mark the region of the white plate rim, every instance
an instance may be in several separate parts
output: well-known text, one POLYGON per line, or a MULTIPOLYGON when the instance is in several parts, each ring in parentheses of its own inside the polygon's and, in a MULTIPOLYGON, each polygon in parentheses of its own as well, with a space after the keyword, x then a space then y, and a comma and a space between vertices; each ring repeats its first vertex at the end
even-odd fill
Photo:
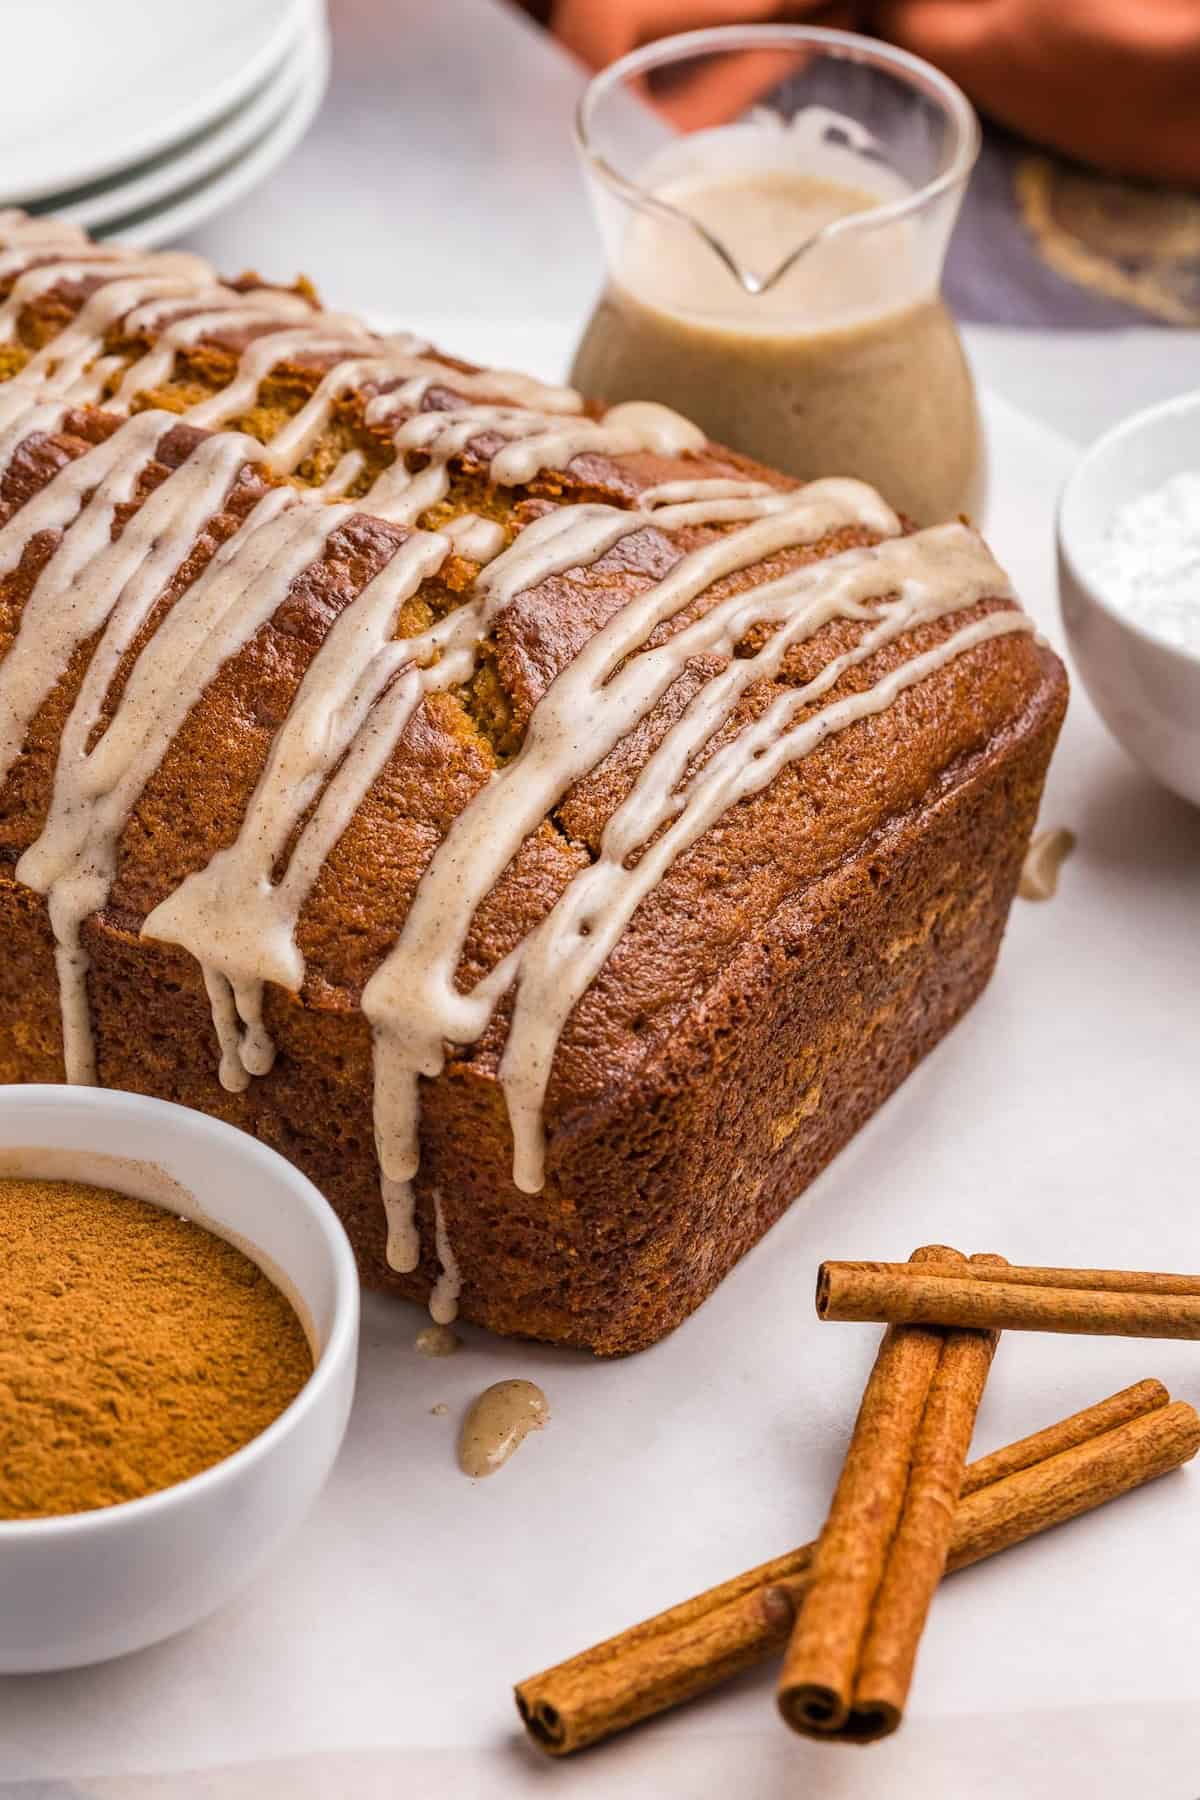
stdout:
POLYGON ((239 111, 178 156, 162 161, 146 174, 127 180, 117 178, 100 192, 73 204, 47 208, 55 216, 89 230, 171 198, 255 146, 292 105, 316 54, 314 26, 308 25, 289 48, 282 63, 239 111))
POLYGON ((307 33, 308 63, 293 96, 278 119, 241 159, 192 193, 174 202, 166 195, 164 205, 133 226, 124 226, 120 217, 108 222, 102 234, 133 248, 147 248, 179 238, 216 213, 240 199, 277 167, 303 137, 324 98, 330 71, 330 39, 323 18, 314 19, 307 33))
MULTIPOLYGON (((18 174, 14 181, 7 177, 0 203, 13 206, 46 199, 62 191, 94 182, 145 160, 202 130, 210 121, 233 108, 268 76, 307 27, 314 22, 323 0, 280 0, 278 15, 255 52, 247 58, 222 81, 168 118, 161 117, 124 137, 116 147, 95 161, 67 161, 30 181, 18 174)), ((46 142, 40 140, 35 150, 40 161, 46 157, 46 142)), ((6 158, 17 156, 17 149, 5 153, 6 158)))

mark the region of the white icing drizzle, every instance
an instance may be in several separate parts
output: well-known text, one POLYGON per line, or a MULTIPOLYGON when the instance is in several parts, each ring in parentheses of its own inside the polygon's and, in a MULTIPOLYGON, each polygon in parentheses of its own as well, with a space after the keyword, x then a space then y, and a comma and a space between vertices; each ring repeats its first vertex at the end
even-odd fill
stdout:
MULTIPOLYGON (((219 288, 190 296, 189 311, 162 329, 154 345, 138 360, 130 364, 118 387, 105 403, 107 410, 124 411, 133 398, 172 379, 179 351, 197 345, 203 337, 219 330, 275 325, 317 317, 314 306, 302 296, 265 290, 242 294, 230 289, 219 288)), ((161 309, 149 304, 138 308, 126 319, 126 330, 132 334, 143 328, 151 328, 161 309)))
POLYGON ((127 544, 125 534, 113 545, 110 533, 117 507, 128 503, 157 442, 174 421, 170 414, 146 412, 124 425, 98 448, 66 465, 0 532, 0 570, 11 571, 33 532, 74 524, 42 571, 22 613, 16 638, 0 667, 0 780, 19 754, 30 719, 66 669, 72 652, 102 624, 112 600, 104 577, 115 570, 117 585, 140 551, 136 541, 127 544))
MULTIPOLYGON (((493 434, 505 440, 491 460, 491 479, 499 485, 523 485, 544 467, 565 465, 582 452, 615 455, 643 449, 673 455, 699 449, 705 440, 696 426, 656 403, 634 402, 612 408, 600 422, 583 416, 579 394, 511 372, 463 373, 422 354, 429 346, 405 333, 383 340, 350 317, 316 312, 304 297, 266 288, 241 294, 216 282, 207 264, 183 253, 156 253, 139 259, 113 246, 97 250, 71 233, 58 245, 69 259, 38 263, 19 277, 0 309, 0 333, 13 329, 22 307, 37 294, 87 271, 106 278, 71 323, 16 376, 0 406, 0 430, 7 423, 5 411, 23 403, 15 388, 71 392, 75 400, 98 399, 114 370, 113 359, 99 358, 106 330, 124 316, 127 330, 140 330, 182 301, 189 310, 165 326, 157 343, 127 370, 105 406, 126 412, 136 396, 170 379, 178 352, 213 330, 283 323, 283 328, 250 338, 230 383, 181 415, 195 427, 218 428, 253 408, 263 379, 289 354, 336 356, 306 405, 271 440, 265 456, 280 473, 291 473, 303 462, 330 422, 340 394, 365 382, 395 382, 368 406, 368 423, 406 412, 394 438, 396 459, 370 489, 371 511, 395 522, 412 523, 449 492, 449 462, 476 438, 493 434), (416 411, 434 387, 462 396, 467 404, 428 413, 416 411), (429 462, 416 476, 406 467, 407 450, 422 450, 429 462)), ((712 519, 747 516, 740 506, 779 503, 761 483, 720 483, 727 505, 714 510, 707 490, 693 493, 712 519)), ((0 217, 0 274, 5 256, 19 265, 46 253, 51 241, 36 233, 31 239, 0 217)), ((343 494, 362 472, 363 457, 350 451, 320 490, 324 499, 343 494)), ((474 542, 499 546, 495 533, 476 532, 474 542)))
POLYGON ((293 353, 320 355, 352 350, 373 341, 373 336, 358 321, 331 314, 320 314, 316 324, 287 328, 252 339, 242 354, 233 378, 227 385, 189 409, 183 416, 194 426, 215 429, 242 415, 255 405, 261 383, 271 370, 293 353))
POLYGON ((194 281, 185 273, 176 276, 149 269, 103 285, 90 297, 73 322, 62 331, 20 372, 20 379, 28 383, 42 378, 43 369, 52 367, 52 385, 61 392, 73 387, 78 397, 99 397, 102 381, 83 381, 84 371, 93 361, 108 329, 150 295, 181 295, 189 293, 194 281))
MULTIPOLYGON (((262 1022, 263 988, 267 979, 296 992, 303 981, 303 964, 294 936, 299 913, 332 843, 319 829, 320 858, 312 854, 312 843, 299 845, 278 885, 270 877, 296 826, 321 791, 332 768, 345 756, 369 711, 405 663, 433 652, 437 639, 393 640, 399 607, 439 568, 449 548, 439 535, 415 532, 337 619, 308 668, 287 717, 277 733, 235 842, 190 876, 146 918, 142 935, 184 946, 201 963, 222 1047, 220 1079, 233 1092, 244 1088, 251 1075, 269 1071, 275 1050, 262 1022), (247 1028, 239 1041, 238 1020, 247 1028)), ((406 718, 426 688, 422 673, 443 686, 447 676, 438 663, 411 679, 406 718)))
MULTIPOLYGON (((526 376, 504 372, 462 373, 415 353, 423 348, 416 339, 392 339, 393 348, 389 354, 364 356, 335 364, 325 375, 305 406, 271 441, 269 456, 272 467, 289 474, 304 460, 329 425, 340 397, 353 388, 399 378, 402 385, 377 396, 367 409, 368 422, 374 422, 398 409, 416 410, 433 387, 441 386, 468 399, 483 395, 527 409, 538 405, 545 411, 575 412, 581 403, 572 390, 551 388, 526 376)), ((433 418, 457 418, 457 411, 431 414, 433 418)))
MULTIPOLYGON (((514 1128, 516 1186, 536 1192, 543 1179, 542 1102, 557 1040, 573 1006, 603 965, 636 908, 678 856, 735 802, 764 788, 785 764, 805 755, 823 738, 891 705, 902 690, 992 636, 1032 629, 1027 615, 1014 610, 989 614, 862 690, 793 727, 792 718, 830 689, 843 673, 917 625, 1008 591, 1005 577, 974 532, 957 524, 831 558, 721 603, 658 649, 636 657, 614 678, 608 672, 630 648, 625 634, 606 627, 558 678, 531 716, 522 752, 459 816, 424 874, 396 946, 367 986, 362 1003, 376 1034, 376 1130, 385 1191, 394 1214, 412 1204, 409 1185, 419 1163, 417 1076, 439 1073, 446 1043, 471 1043, 483 1034, 499 999, 516 981, 516 1003, 500 1073, 514 1128), (600 860, 578 875, 544 921, 468 995, 453 981, 472 916, 525 838, 574 778, 599 761, 629 724, 613 729, 627 694, 641 693, 641 718, 693 655, 707 649, 727 656, 753 624, 779 626, 755 657, 737 659, 698 695, 655 751, 603 836, 600 860), (682 792, 677 788, 689 760, 712 736, 752 681, 774 674, 788 649, 835 616, 879 621, 852 650, 833 660, 805 688, 789 691, 708 761, 682 792), (675 815, 673 823, 629 870, 624 863, 675 815)), ((612 622, 617 625, 642 604, 635 601, 612 622)), ((693 556, 732 544, 732 536, 693 556)))
MULTIPOLYGON (((669 409, 650 402, 629 402, 610 408, 600 422, 580 415, 568 418, 508 405, 470 405, 444 412, 416 412, 401 425, 394 436, 399 462, 407 449, 425 450, 431 458, 430 466, 414 479, 414 486, 433 471, 444 476, 445 465, 453 455, 461 454, 474 439, 495 435, 506 440, 490 460, 490 478, 498 485, 525 485, 544 468, 566 467, 584 452, 612 456, 643 450, 671 456, 700 450, 706 441, 697 427, 669 409)), ((385 395, 372 402, 367 412, 368 423, 386 416, 394 396, 385 395)), ((435 497, 441 499, 445 482, 435 497)))
MULTIPOLYGON (((741 594, 719 605, 655 652, 634 655, 660 623, 679 612, 715 582, 786 548, 816 541, 841 524, 867 518, 884 530, 899 531, 899 522, 872 491, 853 481, 812 483, 791 498, 788 510, 762 518, 683 557, 663 580, 621 609, 560 674, 531 714, 521 750, 455 820, 423 875, 396 944, 364 989, 363 1008, 375 1034, 376 1139, 385 1195, 396 1217, 412 1209, 411 1181, 419 1165, 418 1078, 437 1076, 444 1066, 446 1041, 467 1045, 483 1034, 496 1002, 512 981, 509 960, 467 995, 459 991, 454 980, 473 916, 521 845, 572 784, 597 764, 657 703, 690 657, 720 646, 733 616, 748 620, 753 598, 741 594)), ((601 507, 581 507, 538 521, 559 569, 588 563, 649 517, 601 507)), ((516 591, 538 584, 550 571, 542 542, 530 542, 532 527, 481 577, 477 587, 505 589, 516 573, 516 591)))
MULTIPOLYGON (((208 269, 199 259, 183 253, 157 253, 138 259, 120 251, 96 248, 38 260, 41 251, 0 254, 0 278, 20 270, 0 308, 0 340, 11 342, 22 310, 59 285, 99 277, 101 283, 72 322, 51 341, 55 346, 80 340, 80 324, 91 311, 85 322, 94 336, 96 325, 109 312, 107 288, 145 281, 178 283, 177 288, 151 288, 151 293, 176 291, 184 295, 208 269)), ((124 311, 138 303, 137 298, 126 299, 124 311)), ((106 323, 120 316, 119 308, 106 323)))
MULTIPOLYGON (((121 359, 98 357, 106 329, 123 315, 127 332, 141 331, 182 305, 188 309, 165 326, 157 343, 129 368, 105 404, 110 411, 126 412, 137 396, 171 378, 179 351, 213 330, 281 324, 286 328, 250 339, 227 386, 182 415, 194 427, 218 427, 253 407, 263 378, 289 353, 333 354, 338 358, 304 408, 272 441, 269 457, 276 468, 289 474, 302 462, 330 421, 340 393, 367 380, 402 382, 379 398, 385 410, 418 406, 435 385, 542 409, 542 415, 577 412, 581 402, 573 390, 552 387, 516 373, 466 374, 420 354, 429 347, 406 333, 382 340, 351 318, 318 313, 303 296, 266 288, 243 294, 213 281, 207 266, 194 257, 151 256, 138 260, 118 248, 97 251, 79 234, 26 231, 19 217, 0 216, 0 254, 16 267, 57 247, 73 259, 42 263, 18 278, 0 312, 11 328, 27 300, 88 268, 93 275, 107 276, 69 327, 33 358, 0 396, 0 473, 30 431, 57 429, 66 408, 28 418, 28 394, 61 392, 75 401, 98 399, 121 359)), ((409 524, 449 489, 449 473, 441 459, 420 480, 411 480, 400 451, 397 465, 371 495, 374 511, 409 524)), ((500 527, 472 519, 454 533, 461 550, 482 563, 494 556, 505 541, 500 527)), ((339 497, 358 479, 366 462, 360 450, 347 451, 319 492, 322 499, 339 497)))
MULTIPOLYGON (((419 1080, 442 1070, 447 1046, 476 1042, 509 988, 516 996, 499 1074, 514 1131, 514 1181, 531 1192, 544 1181, 543 1103, 556 1049, 570 1014, 670 865, 726 812, 830 735, 889 707, 902 691, 989 638, 1031 627, 1018 610, 991 611, 843 699, 817 705, 844 673, 918 626, 1008 590, 980 539, 958 524, 900 538, 897 518, 869 487, 838 479, 784 492, 760 481, 699 476, 649 486, 634 510, 583 504, 544 513, 505 548, 505 528, 473 513, 410 536, 328 630, 273 741, 235 841, 181 883, 145 919, 143 936, 184 946, 199 962, 212 1009, 224 1084, 235 1090, 270 1069, 275 1050, 262 1018, 266 982, 298 993, 305 977, 297 923, 324 865, 426 697, 469 681, 500 611, 556 574, 591 566, 633 531, 742 523, 679 558, 663 578, 625 604, 558 675, 532 712, 522 747, 459 815, 427 866, 397 940, 363 991, 375 1049, 375 1123, 392 1266, 405 1271, 420 1261, 411 1185, 419 1163, 419 1080), (468 994, 455 981, 475 911, 554 804, 650 712, 690 661, 704 653, 724 659, 658 744, 603 832, 598 859, 574 877, 544 919, 468 994), (885 541, 804 566, 724 599, 651 650, 647 640, 718 581, 844 527, 862 527, 885 541), (862 635, 801 688, 784 688, 752 723, 721 742, 747 689, 777 674, 789 650, 837 617, 862 623, 862 635), (465 603, 416 637, 395 639, 399 611, 454 549, 482 568, 465 603), (753 628, 769 628, 753 655, 733 654, 753 628)), ((17 277, 0 310, 0 341, 13 333, 23 305, 64 281, 100 279, 78 316, 0 389, 0 478, 27 436, 59 429, 69 405, 97 397, 125 363, 102 353, 109 329, 160 330, 156 343, 123 373, 109 406, 119 413, 172 376, 180 352, 216 331, 254 330, 228 385, 182 415, 192 426, 219 427, 254 408, 263 379, 287 356, 333 356, 309 400, 266 446, 228 430, 202 440, 112 538, 114 519, 177 413, 140 412, 62 469, 0 529, 0 574, 13 569, 35 531, 64 533, 35 586, 0 674, 0 779, 21 749, 29 723, 83 642, 98 639, 63 735, 47 823, 18 866, 18 878, 45 894, 56 939, 68 1079, 95 1079, 81 924, 108 900, 121 831, 190 711, 226 662, 249 643, 355 508, 332 502, 362 477, 364 453, 348 450, 320 491, 270 488, 164 617, 134 663, 113 714, 94 743, 114 676, 161 595, 248 462, 294 473, 327 432, 343 393, 374 384, 367 423, 392 422, 395 459, 369 490, 368 511, 409 527, 449 492, 451 459, 486 442, 492 483, 518 486, 583 454, 689 456, 704 447, 699 429, 662 406, 631 402, 592 420, 575 394, 511 374, 460 374, 408 337, 384 338, 285 291, 227 289, 198 258, 96 248, 73 229, 0 210, 0 275, 17 277), (450 407, 420 411, 435 388, 451 396, 450 407)), ((437 1320, 454 1318, 460 1281, 440 1192, 434 1191, 437 1320)))
MULTIPOLYGON (((280 288, 240 289, 228 286, 214 278, 211 285, 198 286, 184 298, 151 299, 128 314, 124 322, 124 334, 131 338, 141 335, 166 333, 174 324, 183 325, 200 313, 222 315, 213 328, 228 331, 248 322, 241 316, 248 310, 266 313, 278 324, 310 317, 317 324, 320 319, 320 308, 317 303, 294 291, 280 288)), ((176 348, 196 340, 186 335, 177 341, 176 348)), ((174 369, 173 355, 168 364, 168 374, 174 369)))
POLYGON ((481 566, 491 562, 505 546, 507 534, 504 527, 496 521, 469 512, 457 516, 441 529, 459 554, 481 566))
POLYGON ((85 230, 54 215, 37 216, 28 214, 18 207, 0 208, 0 243, 6 248, 11 246, 49 244, 55 247, 76 245, 86 246, 90 243, 85 230))
POLYGON ((727 499, 739 499, 777 495, 780 491, 763 482, 726 478, 677 480, 656 484, 641 491, 638 498, 639 507, 643 510, 669 504, 727 499))
POLYGON ((32 299, 63 281, 94 273, 111 276, 92 293, 72 322, 41 348, 6 386, 5 407, 0 413, 0 424, 31 388, 40 394, 70 392, 77 402, 97 399, 113 366, 108 362, 85 373, 96 362, 108 329, 134 308, 155 296, 186 296, 208 270, 200 259, 181 253, 160 253, 139 262, 132 260, 55 262, 38 266, 17 278, 0 309, 0 342, 13 336, 21 309, 32 299))
POLYGON ((1060 827, 1039 832, 1032 839, 1025 854, 1018 884, 1018 893, 1024 900, 1045 901, 1056 896, 1062 864, 1073 851, 1076 844, 1075 834, 1067 828, 1060 827))
MULTIPOLYGON (((100 356, 107 329, 154 296, 185 298, 196 288, 196 271, 206 267, 199 259, 178 253, 148 257, 139 263, 115 252, 112 258, 85 262, 57 261, 35 267, 17 279, 0 308, 0 341, 13 336, 21 309, 34 296, 83 271, 112 277, 96 288, 72 322, 31 357, 21 370, 0 388, 0 430, 18 420, 32 399, 60 395, 75 405, 98 400, 109 377, 122 366, 122 358, 100 356)), ((11 272, 4 264, 28 260, 37 250, 0 253, 0 275, 11 272)), ((0 470, 6 466, 12 448, 7 446, 0 470)), ((0 223, 0 245, 6 240, 0 223)))
MULTIPOLYGON (((42 836, 18 862, 17 877, 49 895, 63 1014, 64 1057, 69 1081, 93 1082, 95 1066, 86 994, 87 959, 80 942, 81 920, 103 903, 111 878, 116 841, 127 815, 119 809, 92 860, 80 839, 77 864, 55 859, 53 825, 62 836, 79 819, 89 762, 87 745, 119 663, 161 593, 191 551, 195 538, 254 449, 253 441, 229 434, 202 442, 185 465, 151 494, 120 536, 80 566, 75 531, 48 565, 27 603, 16 642, 0 668, 0 741, 5 767, 19 748, 28 719, 65 669, 74 647, 106 625, 62 734, 50 815, 42 836), (69 868, 71 879, 55 879, 69 868)), ((145 413, 121 428, 108 443, 124 439, 124 450, 114 472, 128 479, 172 416, 145 413)), ((112 521, 101 484, 86 511, 97 516, 77 543, 87 551, 112 521)), ((230 543, 213 560, 230 560, 230 543)))
POLYGON ((461 1277, 445 1221, 443 1200, 440 1189, 434 1188, 433 1195, 435 1218, 435 1247, 439 1265, 439 1272, 429 1302, 430 1315, 438 1325, 449 1325, 456 1319, 461 1288, 461 1277))
POLYGON ((993 612, 862 690, 794 725, 790 721, 829 691, 841 676, 914 627, 1008 590, 1005 577, 965 527, 951 525, 915 538, 900 538, 874 549, 853 551, 757 590, 740 612, 731 609, 720 653, 728 655, 749 625, 777 619, 778 628, 755 655, 733 660, 725 672, 704 686, 646 763, 629 794, 604 828, 598 860, 574 879, 561 899, 520 948, 515 1008, 499 1074, 514 1131, 514 1182, 520 1189, 537 1192, 544 1179, 543 1102, 557 1040, 572 1009, 606 961, 634 912, 674 861, 734 804, 768 785, 785 765, 804 756, 827 736, 891 705, 897 694, 966 650, 998 634, 1031 628, 1024 613, 993 612), (738 699, 754 681, 776 675, 788 650, 835 617, 878 621, 852 649, 834 658, 809 682, 782 695, 681 787, 689 761, 729 718, 738 699), (892 588, 899 592, 894 602, 870 604, 892 588))
POLYGON ((366 465, 366 456, 356 448, 344 453, 327 479, 317 491, 322 499, 329 499, 344 497, 357 479, 366 465))
MULTIPOLYGON (((25 395, 21 395, 21 404, 17 406, 10 405, 9 385, 0 387, 0 480, 6 474, 20 445, 34 434, 56 432, 61 425, 66 408, 66 402, 49 401, 39 404, 31 404, 25 395)), ((18 545, 17 556, 18 561, 23 544, 18 545)), ((17 542, 15 533, 10 542, 17 542)), ((6 541, 0 533, 0 542, 6 541)))
MULTIPOLYGON (((142 791, 197 700, 222 668, 276 612, 291 583, 321 551, 327 539, 352 513, 349 507, 302 505, 289 490, 270 489, 235 536, 226 542, 168 614, 133 666, 116 712, 92 750, 68 763, 59 758, 50 810, 43 831, 18 863, 17 878, 46 895, 58 948, 64 1007, 64 1051, 69 1081, 87 1082, 95 1079, 94 1050, 87 1015, 85 981, 87 963, 80 936, 83 919, 104 907, 114 875, 118 840, 142 791)), ((236 1050, 226 1022, 221 1034, 222 1060, 229 1062, 236 1050)))
MULTIPOLYGON (((305 967, 294 937, 300 913, 326 861, 426 695, 465 683, 474 672, 477 643, 488 635, 496 614, 533 581, 591 558, 631 529, 630 513, 590 506, 553 514, 536 521, 478 583, 472 600, 416 638, 393 640, 399 606, 440 566, 449 548, 442 534, 416 533, 338 619, 313 660, 271 749, 236 842, 186 879, 143 923, 143 935, 183 945, 202 965, 222 1051, 220 1080, 234 1092, 271 1067, 274 1049, 261 1021, 265 981, 299 992, 305 967), (299 837, 281 881, 272 885, 270 871, 317 794, 321 798, 299 837)), ((405 1271, 416 1266, 420 1252, 406 1188, 389 1214, 389 1261, 405 1271)))

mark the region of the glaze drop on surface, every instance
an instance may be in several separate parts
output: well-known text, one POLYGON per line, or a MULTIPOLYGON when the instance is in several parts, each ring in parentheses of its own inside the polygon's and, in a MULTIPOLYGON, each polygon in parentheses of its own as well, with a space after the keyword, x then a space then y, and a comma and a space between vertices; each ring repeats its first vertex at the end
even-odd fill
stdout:
POLYGON ((435 1322, 418 1332, 415 1342, 415 1347, 419 1354, 427 1357, 440 1358, 455 1354, 461 1347, 461 1339, 450 1329, 449 1325, 435 1322))
POLYGON ((458 1442, 458 1461, 462 1472, 475 1480, 494 1474, 509 1460, 531 1431, 544 1429, 550 1417, 549 1405, 541 1388, 528 1380, 512 1379, 496 1383, 484 1390, 473 1402, 464 1419, 458 1442))
POLYGON ((1036 834, 1030 844, 1024 860, 1017 889, 1021 898, 1030 901, 1043 901, 1053 898, 1057 892, 1059 875, 1064 862, 1076 846, 1075 834, 1068 829, 1060 827, 1043 831, 1036 834))

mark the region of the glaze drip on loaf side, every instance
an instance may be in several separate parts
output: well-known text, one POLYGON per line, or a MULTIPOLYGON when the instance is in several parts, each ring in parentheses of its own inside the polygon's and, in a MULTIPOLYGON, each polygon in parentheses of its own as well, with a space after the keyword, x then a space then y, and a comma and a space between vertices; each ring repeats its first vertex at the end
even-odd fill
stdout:
MULTIPOLYGON (((27 442, 59 432, 81 407, 102 409, 98 441, 67 461, 0 526, 0 574, 16 568, 36 532, 58 533, 0 668, 0 781, 21 752, 30 723, 81 651, 92 648, 61 739, 48 816, 17 865, 17 879, 46 896, 56 944, 68 1079, 95 1080, 83 924, 109 902, 122 832, 182 726, 223 667, 246 648, 359 511, 396 528, 395 550, 330 623, 272 740, 235 838, 160 900, 141 923, 142 936, 183 947, 199 962, 211 1007, 222 1083, 233 1092, 270 1071, 276 1052, 263 1016, 267 983, 298 994, 306 975, 296 926, 325 864, 424 703, 472 682, 500 617, 550 578, 592 568, 635 533, 657 533, 666 570, 602 622, 535 701, 516 750, 450 823, 361 998, 375 1041, 375 1128, 392 1266, 410 1271, 421 1257, 411 1186, 420 1162, 419 1084, 442 1072, 448 1047, 476 1044, 507 997, 512 1011, 498 1075, 513 1129, 515 1185, 536 1192, 545 1180, 544 1096, 566 1020, 665 871, 725 814, 827 738, 889 707, 900 693, 991 638, 1031 628, 1021 611, 999 604, 823 706, 843 676, 918 628, 1008 596, 1007 581, 978 536, 960 523, 902 536, 900 521, 873 490, 845 478, 790 488, 714 473, 698 428, 655 404, 620 405, 595 419, 575 393, 521 376, 461 370, 410 336, 383 337, 293 291, 223 284, 200 258, 95 247, 69 227, 0 212, 0 344, 20 353, 0 396, 0 484, 27 442), (604 829, 598 850, 530 930, 466 991, 458 975, 473 919, 524 843, 699 661, 713 669, 650 752, 604 829), (524 521, 511 543, 504 523, 454 506, 456 472, 465 457, 483 465, 489 490, 521 488, 583 460, 646 454, 696 463, 698 472, 640 487, 632 504, 556 504, 524 521), (860 628, 853 642, 730 734, 742 700, 833 620, 860 628), (363 424, 391 447, 380 468, 362 442, 344 445, 330 470, 315 464, 348 395, 367 393, 363 424), (459 559, 470 565, 459 602, 417 633, 397 636, 401 614, 459 559), (310 391, 272 431, 259 418, 262 389, 281 363, 312 363, 310 391), (164 611, 205 526, 251 478, 262 491, 164 611), (239 345, 224 384, 179 404, 179 374, 212 338, 239 345), (876 540, 739 586, 745 573, 850 528, 876 540), (21 342, 25 310, 61 290, 82 295, 74 314, 42 343, 21 342), (147 494, 144 471, 182 427, 195 441, 147 494)), ((438 1194, 436 1316, 452 1318, 458 1275, 438 1194)))

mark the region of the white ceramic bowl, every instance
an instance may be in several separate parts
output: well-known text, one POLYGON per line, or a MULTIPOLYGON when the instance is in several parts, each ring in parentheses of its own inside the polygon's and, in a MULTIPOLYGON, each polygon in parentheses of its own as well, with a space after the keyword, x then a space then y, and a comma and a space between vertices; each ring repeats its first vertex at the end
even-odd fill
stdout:
POLYGON ((1088 548, 1103 536, 1117 508, 1186 469, 1200 469, 1200 395, 1197 391, 1136 414, 1100 438, 1079 463, 1063 490, 1058 515, 1059 600, 1070 646, 1088 692, 1108 726, 1125 748, 1167 787, 1200 806, 1200 657, 1157 637, 1126 616, 1087 572, 1088 548))
POLYGON ((102 1661, 162 1639, 207 1615, 242 1587, 281 1538, 307 1511, 325 1481, 341 1443, 354 1393, 360 1290, 346 1233, 317 1189, 281 1156, 238 1130, 193 1111, 137 1095, 74 1086, 0 1086, 0 1173, 86 1176, 70 1159, 84 1152, 95 1181, 162 1201, 162 1172, 187 1192, 171 1196, 171 1207, 235 1240, 288 1291, 303 1318, 316 1354, 314 1373, 294 1401, 264 1432, 230 1457, 187 1481, 140 1499, 97 1510, 47 1519, 0 1522, 0 1673, 34 1672, 102 1661))

